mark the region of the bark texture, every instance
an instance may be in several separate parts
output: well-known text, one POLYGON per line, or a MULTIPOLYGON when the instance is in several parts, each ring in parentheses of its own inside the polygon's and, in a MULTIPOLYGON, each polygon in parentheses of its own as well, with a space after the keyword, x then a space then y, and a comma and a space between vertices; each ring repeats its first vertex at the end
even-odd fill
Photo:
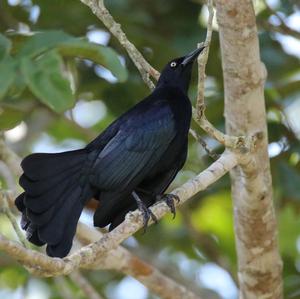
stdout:
POLYGON ((234 202, 234 210, 236 243, 239 267, 240 299, 246 299, 268 298, 273 299, 282 298, 282 282, 281 278, 282 264, 278 251, 277 240, 277 228, 272 198, 272 186, 269 161, 267 149, 268 142, 264 96, 264 84, 266 76, 266 70, 260 58, 255 16, 252 0, 217 0, 216 4, 221 46, 225 93, 225 113, 227 134, 238 136, 243 135, 249 136, 258 135, 261 140, 248 152, 240 156, 247 157, 240 160, 241 165, 231 171, 232 187, 232 194, 234 202))

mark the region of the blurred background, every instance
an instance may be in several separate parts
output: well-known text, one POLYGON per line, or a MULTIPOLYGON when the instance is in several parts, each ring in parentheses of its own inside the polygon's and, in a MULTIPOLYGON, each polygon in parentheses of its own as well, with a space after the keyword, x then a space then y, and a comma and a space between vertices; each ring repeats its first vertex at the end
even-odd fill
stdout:
MULTIPOLYGON (((137 70, 117 41, 81 1, 67 0, 0 0, 0 127, 9 146, 21 157, 33 152, 58 152, 82 147, 94 138, 114 119, 149 93, 137 70), (90 56, 84 50, 87 42, 79 37, 100 45, 112 47, 115 51, 106 51, 106 47, 90 56), (77 42, 81 58, 74 57, 68 43, 59 46, 53 40, 77 42), (58 48, 36 62, 33 55, 48 51, 47 45, 58 48), (39 39, 32 40, 32 32, 43 32, 39 39)), ((262 59, 268 69, 268 77, 265 88, 269 137, 269 151, 273 176, 274 198, 278 220, 280 249, 284 264, 284 284, 285 298, 300 298, 300 62, 300 3, 296 0, 281 0, 264 1, 254 0, 256 12, 262 59)), ((229 178, 227 176, 187 202, 178 212, 175 220, 169 215, 158 224, 150 227, 145 235, 139 233, 125 242, 124 246, 185 285, 209 298, 236 299, 238 294, 237 272, 229 178)), ((205 39, 206 31, 207 9, 200 1, 164 0, 141 1, 133 0, 120 1, 110 0, 106 4, 111 13, 122 26, 128 37, 158 71, 172 58, 181 56, 195 48, 197 43, 205 39)), ((63 298, 61 292, 62 282, 54 278, 42 279, 31 277, 27 271, 0 252, 0 298, 23 298, 34 299, 63 298)), ((214 32, 208 61, 205 88, 207 118, 220 130, 224 130, 223 105, 223 86, 217 23, 214 32)), ((157 298, 135 279, 118 273, 101 271, 86 271, 85 275, 95 288, 108 299, 138 299, 157 298)), ((173 183, 172 188, 180 185, 208 166, 213 161, 198 143, 190 137, 188 161, 173 183)), ((5 217, 0 215, 0 232, 12 239, 16 238, 10 224, 5 217)), ((75 298, 84 298, 82 291, 70 281, 65 280, 64 284, 71 289, 75 298)), ((224 149, 204 134, 205 140, 210 148, 219 154, 224 149)), ((197 75, 195 71, 190 91, 190 99, 195 102, 197 75)), ((82 216, 82 221, 92 224, 92 215, 88 208, 82 216)), ((0 187, 9 188, 9 182, 0 174, 0 187)), ((197 125, 193 123, 192 127, 201 133, 197 125)))

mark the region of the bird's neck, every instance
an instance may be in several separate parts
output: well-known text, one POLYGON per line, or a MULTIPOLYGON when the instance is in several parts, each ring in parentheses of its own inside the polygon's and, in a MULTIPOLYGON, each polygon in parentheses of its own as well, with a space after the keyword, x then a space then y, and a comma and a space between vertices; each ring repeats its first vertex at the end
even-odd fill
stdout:
POLYGON ((186 97, 188 93, 188 87, 187 87, 183 84, 174 80, 159 79, 158 83, 157 81, 156 89, 158 89, 162 88, 170 90, 171 89, 176 90, 180 90, 186 97))

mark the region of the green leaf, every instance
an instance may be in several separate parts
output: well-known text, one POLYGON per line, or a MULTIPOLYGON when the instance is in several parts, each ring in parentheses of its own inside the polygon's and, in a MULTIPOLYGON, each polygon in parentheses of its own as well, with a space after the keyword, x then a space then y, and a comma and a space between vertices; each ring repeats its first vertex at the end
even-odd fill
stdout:
POLYGON ((111 48, 100 45, 93 43, 91 43, 83 39, 73 39, 58 45, 58 49, 60 53, 64 56, 78 57, 91 60, 96 63, 101 65, 110 70, 117 78, 120 82, 124 82, 127 78, 128 74, 126 68, 122 65, 118 56, 116 52, 111 48))
POLYGON ((62 59, 54 50, 45 54, 37 60, 33 61, 28 58, 23 58, 21 62, 21 70, 30 89, 37 98, 56 112, 61 112, 66 110, 74 105, 75 100, 71 90, 69 81, 63 76, 61 71, 62 67, 62 59))
POLYGON ((65 41, 75 39, 75 38, 68 34, 62 31, 46 31, 44 32, 36 33, 25 42, 23 46, 20 50, 18 54, 18 57, 29 56, 33 57, 43 53, 44 52, 55 47, 60 43, 65 42, 65 41))
POLYGON ((0 60, 1 60, 6 56, 9 54, 10 50, 12 45, 11 46, 11 41, 3 35, 1 33, 0 36, 0 60))
POLYGON ((14 60, 9 56, 7 56, 4 60, 0 61, 0 101, 6 93, 13 82, 16 76, 16 64, 14 60))
POLYGON ((24 114, 23 112, 17 109, 10 107, 6 107, 8 108, 0 108, 0 130, 5 130, 10 129, 16 126, 16 125, 22 121, 24 114))

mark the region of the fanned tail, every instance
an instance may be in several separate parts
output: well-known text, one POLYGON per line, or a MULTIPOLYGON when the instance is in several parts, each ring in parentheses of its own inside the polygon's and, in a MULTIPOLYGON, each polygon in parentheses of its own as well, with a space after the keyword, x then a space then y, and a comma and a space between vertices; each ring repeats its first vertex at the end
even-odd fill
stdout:
POLYGON ((77 223, 86 201, 90 199, 93 195, 92 190, 85 180, 86 177, 83 172, 85 167, 88 155, 85 149, 55 154, 33 154, 28 156, 23 160, 21 165, 24 172, 20 179, 20 184, 25 191, 16 199, 15 203, 17 207, 22 213, 21 225, 22 229, 26 230, 26 234, 29 241, 38 246, 47 245, 47 255, 55 257, 64 257, 69 253, 76 230, 77 223))

